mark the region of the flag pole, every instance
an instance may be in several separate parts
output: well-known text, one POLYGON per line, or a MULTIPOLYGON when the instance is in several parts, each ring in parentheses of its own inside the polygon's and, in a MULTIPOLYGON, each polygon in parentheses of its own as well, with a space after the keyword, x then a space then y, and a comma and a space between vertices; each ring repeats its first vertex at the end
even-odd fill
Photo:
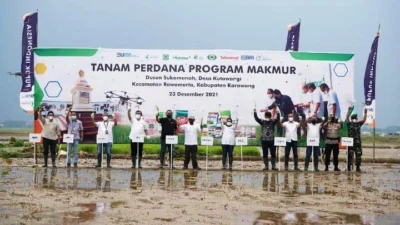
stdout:
MULTIPOLYGON (((375 163, 375 149, 376 145, 375 147, 376 141, 376 122, 374 123, 373 132, 373 163, 375 163)), ((380 23, 378 26, 377 36, 381 35, 380 34, 380 23)), ((376 106, 375 109, 376 110, 376 106)), ((376 115, 376 111, 375 112, 376 115)))

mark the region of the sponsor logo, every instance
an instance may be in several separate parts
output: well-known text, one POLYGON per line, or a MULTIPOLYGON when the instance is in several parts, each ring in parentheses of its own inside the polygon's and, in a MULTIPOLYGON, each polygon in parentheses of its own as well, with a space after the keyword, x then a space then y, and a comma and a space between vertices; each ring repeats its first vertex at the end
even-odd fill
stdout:
POLYGON ((153 59, 159 59, 159 56, 153 55, 147 55, 144 57, 148 60, 153 59))
POLYGON ((207 56, 208 60, 216 60, 217 58, 217 56, 212 54, 211 54, 207 56))
POLYGON ((187 60, 191 59, 191 56, 175 56, 177 55, 173 56, 173 59, 178 60, 187 60))
POLYGON ((131 53, 129 53, 117 52, 117 55, 115 56, 120 57, 128 57, 137 58, 138 56, 131 53))
POLYGON ((265 61, 272 60, 270 58, 262 55, 259 55, 255 57, 256 61, 265 61))
POLYGON ((221 56, 219 57, 223 60, 239 60, 239 56, 221 56))
POLYGON ((188 123, 188 118, 187 118, 183 116, 180 116, 176 118, 176 119, 177 124, 181 124, 180 125, 188 123))
POLYGON ((194 58, 196 60, 203 60, 204 58, 203 57, 198 55, 194 55, 193 59, 194 58))
POLYGON ((169 60, 169 54, 163 54, 162 57, 163 60, 169 60))
POLYGON ((241 60, 254 60, 255 57, 252 55, 241 55, 241 60))

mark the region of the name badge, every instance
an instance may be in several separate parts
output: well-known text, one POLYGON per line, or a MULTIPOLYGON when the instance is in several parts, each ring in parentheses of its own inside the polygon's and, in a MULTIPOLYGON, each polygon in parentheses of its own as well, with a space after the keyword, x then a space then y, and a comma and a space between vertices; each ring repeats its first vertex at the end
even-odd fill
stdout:
POLYGON ((66 143, 73 143, 74 141, 74 135, 70 134, 64 134, 63 137, 63 142, 66 143))
POLYGON ((213 144, 213 137, 201 137, 201 145, 208 146, 212 146, 213 144))
POLYGON ((343 146, 352 147, 354 144, 354 139, 349 137, 342 137, 341 140, 341 145, 343 146))
POLYGON ((172 135, 167 135, 166 138, 166 144, 178 144, 178 136, 172 135))
POLYGON ((29 142, 32 143, 39 143, 41 140, 41 134, 31 133, 29 135, 29 142))
POLYGON ((137 135, 133 137, 132 142, 140 143, 144 143, 144 135, 137 135))
POLYGON ((108 137, 108 135, 100 134, 98 134, 96 138, 97 145, 98 144, 108 143, 109 142, 108 137))
POLYGON ((274 145, 277 146, 286 146, 286 138, 284 137, 275 137, 274 140, 274 145))
POLYGON ((240 146, 247 145, 248 145, 248 141, 247 137, 236 137, 235 140, 236 141, 236 145, 240 146))
POLYGON ((307 146, 319 146, 320 140, 319 142, 319 138, 307 138, 307 146))

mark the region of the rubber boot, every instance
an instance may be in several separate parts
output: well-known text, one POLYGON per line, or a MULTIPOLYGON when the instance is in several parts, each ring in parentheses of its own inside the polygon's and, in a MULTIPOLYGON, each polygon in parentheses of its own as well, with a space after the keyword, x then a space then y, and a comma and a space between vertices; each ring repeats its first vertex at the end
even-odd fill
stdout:
POLYGON ((141 165, 142 157, 139 156, 138 163, 138 168, 140 169, 143 167, 141 165))
POLYGON ((301 170, 298 168, 298 158, 295 158, 294 161, 294 170, 299 171, 301 170))
POLYGON ((46 154, 44 154, 44 163, 43 167, 48 167, 48 155, 46 154))
POLYGON ((101 167, 102 159, 101 155, 98 155, 97 158, 98 163, 97 163, 96 167, 100 168, 101 167))
POLYGON ((335 166, 334 171, 342 171, 337 167, 336 168, 335 166))
POLYGON ((160 164, 159 168, 163 168, 164 167, 165 153, 160 153, 160 164))
POLYGON ((131 169, 132 168, 136 168, 136 157, 131 157, 132 165, 131 169))
POLYGON ((225 170, 226 170, 226 157, 222 157, 222 169, 225 170))
POLYGON ((107 155, 107 168, 112 168, 110 164, 111 160, 111 156, 107 155))
POLYGON ((313 163, 314 163, 314 171, 318 172, 319 171, 318 164, 318 162, 319 164, 318 159, 315 159, 313 163))
MULTIPOLYGON (((325 165, 325 171, 329 171, 329 166, 327 165, 325 165)), ((336 168, 335 169, 336 171, 336 168)))
POLYGON ((284 161, 285 167, 286 172, 287 171, 289 166, 289 158, 286 158, 285 156, 285 163, 284 161))
POLYGON ((361 169, 359 165, 356 166, 356 171, 359 172, 361 172, 361 169))
POLYGON ((233 169, 232 164, 233 166, 233 157, 229 157, 229 170, 232 170, 233 169))
POLYGON ((276 168, 276 159, 275 158, 271 158, 271 162, 272 170, 277 171, 279 170, 276 168))
POLYGON ((304 171, 308 171, 309 163, 310 160, 306 157, 305 160, 304 171))
POLYGON ((268 158, 263 158, 264 166, 263 170, 268 170, 269 169, 268 166, 268 158))
POLYGON ((347 171, 351 171, 351 164, 348 164, 347 167, 347 171))
POLYGON ((55 168, 56 168, 55 158, 55 154, 53 154, 51 155, 52 161, 52 167, 55 168))

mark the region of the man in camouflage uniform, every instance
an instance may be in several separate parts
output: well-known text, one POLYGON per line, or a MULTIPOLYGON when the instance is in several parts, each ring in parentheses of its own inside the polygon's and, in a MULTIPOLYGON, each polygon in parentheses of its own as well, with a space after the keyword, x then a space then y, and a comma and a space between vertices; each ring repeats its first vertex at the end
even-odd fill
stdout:
POLYGON ((346 119, 348 130, 348 136, 352 138, 353 138, 353 145, 352 147, 348 147, 348 161, 347 170, 351 172, 351 167, 353 160, 353 156, 355 152, 356 158, 356 170, 357 172, 361 172, 360 166, 361 166, 362 147, 361 138, 361 126, 365 123, 367 115, 367 110, 365 107, 364 112, 364 116, 363 120, 359 121, 358 122, 357 114, 353 114, 351 117, 351 122, 349 119, 351 108, 351 106, 348 111, 346 119))

